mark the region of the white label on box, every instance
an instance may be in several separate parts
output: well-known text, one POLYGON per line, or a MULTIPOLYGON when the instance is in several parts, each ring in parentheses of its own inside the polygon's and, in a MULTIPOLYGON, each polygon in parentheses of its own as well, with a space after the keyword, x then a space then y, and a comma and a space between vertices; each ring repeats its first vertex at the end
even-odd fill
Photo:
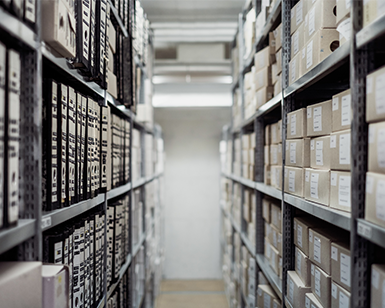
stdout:
POLYGON ((332 295, 336 300, 337 298, 337 288, 336 284, 332 283, 332 295))
POLYGON ((351 121, 351 96, 350 94, 342 97, 341 108, 341 125, 343 126, 350 125, 351 121))
POLYGON ((330 135, 330 148, 336 148, 336 135, 332 135, 331 137, 330 135))
POLYGON ((278 247, 277 242, 277 233, 275 232, 273 232, 273 245, 276 249, 278 247))
POLYGON ((371 125, 369 125, 369 137, 368 141, 370 144, 375 142, 375 127, 371 125))
POLYGON ((318 173, 311 173, 311 183, 310 181, 311 186, 310 188, 311 196, 312 198, 319 199, 318 193, 318 189, 319 175, 318 173))
POLYGON ((259 287, 258 289, 258 295, 261 296, 262 296, 262 291, 259 287))
POLYGON ((350 133, 346 134, 340 135, 339 142, 339 163, 342 165, 349 165, 350 163, 350 133))
POLYGON ((295 164, 296 164, 296 144, 298 143, 294 142, 291 142, 290 145, 290 163, 295 164))
POLYGON ((289 278, 289 299, 291 303, 293 303, 294 297, 294 283, 291 278, 290 280, 289 278))
POLYGON ((295 59, 292 59, 291 64, 291 72, 290 70, 291 76, 291 82, 294 82, 296 79, 296 62, 297 58, 293 58, 295 59))
POLYGON ((286 151, 290 150, 289 149, 289 142, 284 143, 286 144, 286 151))
POLYGON ((312 66, 313 62, 312 63, 313 53, 313 39, 312 42, 311 40, 307 46, 306 51, 306 68, 308 69, 312 66))
POLYGON ((345 6, 347 10, 349 10, 351 6, 351 1, 353 0, 345 0, 345 6))
POLYGON ((314 236, 314 257, 315 261, 321 263, 321 239, 316 236, 314 236))
POLYGON ((311 150, 314 150, 315 148, 315 142, 313 138, 311 141, 311 150))
POLYGON ((332 103, 332 110, 335 111, 339 109, 339 99, 340 98, 337 97, 333 98, 332 103))
POLYGON ((338 261, 338 249, 336 247, 332 246, 331 249, 331 258, 336 261, 338 261))
POLYGON ((292 114, 294 115, 291 115, 290 124, 290 129, 291 127, 290 131, 292 136, 295 135, 296 135, 296 114, 292 114))
POLYGON ((300 275, 301 275, 301 256, 302 258, 300 251, 297 251, 297 259, 296 266, 297 264, 297 269, 300 275))
POLYGON ((322 131, 322 106, 319 106, 314 108, 314 116, 313 125, 313 129, 315 132, 320 131, 322 131))
POLYGON ((346 207, 351 208, 351 177, 349 176, 340 176, 339 179, 339 186, 338 195, 339 205, 346 207))
POLYGON ((331 172, 331 186, 337 186, 337 179, 338 177, 337 173, 331 172))
POLYGON ((298 224, 297 233, 297 240, 298 244, 301 248, 303 247, 302 244, 302 226, 298 224))
POLYGON ((373 76, 368 76, 366 79, 366 92, 367 96, 368 94, 372 94, 373 90, 373 76))
POLYGON ((310 118, 312 118, 312 108, 310 107, 311 108, 307 108, 307 116, 308 120, 310 118))
POLYGON ((374 178, 368 175, 367 174, 366 181, 366 193, 371 194, 373 193, 374 185, 374 178))
POLYGON ((296 55, 298 53, 299 49, 299 31, 296 31, 293 35, 293 47, 294 55, 296 55))
POLYGON ((315 268, 314 264, 311 264, 311 275, 314 276, 314 272, 315 268))
POLYGON ((313 242, 313 231, 309 230, 309 242, 313 242))
POLYGON ((295 11, 293 8, 291 11, 291 19, 293 19, 295 15, 295 11))
POLYGON ((271 302, 271 298, 269 294, 265 293, 264 294, 264 308, 270 308, 271 302))
POLYGON ((289 191, 294 192, 295 192, 295 171, 289 171, 289 191))
POLYGON ((385 168, 385 128, 383 128, 378 130, 377 141, 377 150, 378 164, 380 168, 385 168))
POLYGON ((301 22, 302 24, 303 18, 303 1, 300 1, 297 6, 296 9, 296 23, 297 27, 301 22))
POLYGON ((379 282, 380 276, 378 272, 374 269, 372 271, 372 276, 371 283, 374 288, 378 289, 379 287, 379 282))
POLYGON ((310 300, 307 296, 305 299, 305 308, 310 308, 310 300))
POLYGON ((321 296, 321 274, 319 270, 317 269, 315 269, 315 290, 316 296, 317 294, 320 298, 321 296))
POLYGON ((385 202, 384 204, 385 196, 385 180, 378 180, 376 190, 376 214, 377 218, 383 220, 381 221, 385 221, 385 202))
POLYGON ((339 297, 339 308, 347 308, 351 307, 349 305, 349 297, 348 297, 342 292, 340 292, 339 297))
POLYGON ((377 16, 379 16, 383 15, 383 14, 385 11, 385 2, 383 1, 377 1, 377 16))
POLYGON ((305 178, 306 182, 309 182, 310 180, 310 171, 306 170, 305 174, 305 178))
POLYGON ((57 264, 61 264, 62 262, 63 251, 62 250, 62 245, 63 243, 61 241, 54 244, 54 263, 57 264))
POLYGON ((350 18, 347 18, 347 19, 341 22, 338 26, 336 30, 338 31, 341 36, 342 36, 347 40, 349 40, 351 36, 351 25, 350 18))
POLYGON ((378 76, 377 76, 376 80, 375 89, 375 96, 376 108, 376 112, 377 114, 381 114, 385 113, 385 74, 383 74, 378 76))
POLYGON ((350 287, 351 283, 350 274, 350 268, 351 260, 350 256, 347 255, 343 253, 341 253, 340 256, 340 278, 341 282, 345 284, 346 286, 350 287))
POLYGON ((315 31, 315 7, 313 7, 309 12, 309 21, 308 28, 309 38, 315 31))
POLYGON ((303 48, 301 54, 302 55, 302 59, 304 59, 306 55, 306 50, 307 49, 303 48))
POLYGON ((323 141, 316 141, 316 165, 323 166, 323 141))

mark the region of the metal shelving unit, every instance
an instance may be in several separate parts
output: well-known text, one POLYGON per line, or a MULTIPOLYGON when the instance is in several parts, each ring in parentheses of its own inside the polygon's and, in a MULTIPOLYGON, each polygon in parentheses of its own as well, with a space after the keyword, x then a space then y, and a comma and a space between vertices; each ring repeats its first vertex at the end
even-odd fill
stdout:
POLYGON ((256 260, 259 267, 264 274, 267 279, 274 290, 281 300, 282 300, 282 281, 279 277, 273 270, 270 266, 269 262, 268 261, 263 254, 257 254, 256 256, 256 260))
POLYGON ((35 219, 20 219, 17 223, 17 225, 0 231, 0 254, 1 254, 14 247, 29 239, 35 235, 35 226, 36 222, 35 219))

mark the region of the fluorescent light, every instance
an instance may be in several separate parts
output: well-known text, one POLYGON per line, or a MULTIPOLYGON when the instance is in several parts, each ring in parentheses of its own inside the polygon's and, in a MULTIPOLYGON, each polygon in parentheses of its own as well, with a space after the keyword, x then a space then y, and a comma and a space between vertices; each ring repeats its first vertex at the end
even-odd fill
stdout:
POLYGON ((156 107, 231 107, 232 103, 231 93, 214 93, 206 94, 186 93, 181 94, 155 94, 153 98, 153 106, 156 107))

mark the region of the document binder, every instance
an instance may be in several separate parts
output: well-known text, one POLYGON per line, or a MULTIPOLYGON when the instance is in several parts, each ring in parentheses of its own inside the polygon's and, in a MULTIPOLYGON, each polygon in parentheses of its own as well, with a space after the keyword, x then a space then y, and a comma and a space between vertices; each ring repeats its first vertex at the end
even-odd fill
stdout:
POLYGON ((68 100, 68 87, 62 84, 60 84, 59 88, 58 86, 59 91, 58 95, 59 101, 58 112, 59 110, 58 119, 58 149, 62 149, 58 153, 58 180, 59 184, 58 186, 59 197, 61 207, 67 206, 68 202, 67 195, 67 182, 66 178, 67 160, 67 122, 68 114, 67 116, 68 100))
POLYGON ((5 129, 5 115, 6 93, 5 89, 6 85, 6 47, 0 41, 0 230, 3 226, 4 214, 4 179, 5 175, 4 156, 5 147, 4 143, 5 129))
POLYGON ((28 24, 33 25, 35 24, 36 18, 36 1, 34 0, 24 0, 24 5, 25 3, 24 10, 24 19, 28 24))
POLYGON ((105 55, 107 52, 107 43, 106 39, 107 23, 107 0, 96 1, 96 24, 98 28, 96 31, 96 53, 95 74, 95 78, 99 83, 102 88, 106 89, 106 81, 105 74, 106 76, 105 67, 105 55))
POLYGON ((89 297, 90 307, 93 307, 94 303, 94 295, 95 297, 94 290, 94 278, 96 274, 95 267, 95 252, 94 248, 95 242, 95 217, 96 216, 92 215, 89 220, 89 271, 90 275, 89 276, 89 288, 90 292, 89 297))
POLYGON ((89 278, 90 274, 89 249, 89 222, 86 218, 84 221, 84 307, 86 308, 91 306, 89 306, 90 294, 90 280, 89 278))
POLYGON ((87 199, 87 185, 86 181, 87 177, 87 151, 86 153, 87 147, 87 139, 86 139, 88 127, 87 129, 87 98, 83 96, 82 99, 82 117, 81 138, 81 170, 80 177, 81 175, 80 183, 81 187, 80 188, 80 192, 83 200, 87 199))
POLYGON ((95 15, 96 9, 96 2, 101 1, 99 0, 89 0, 91 4, 90 27, 90 72, 93 77, 95 76, 95 72, 96 54, 96 49, 95 45, 96 39, 95 40, 96 33, 95 29, 96 25, 96 13, 95 15))
POLYGON ((73 308, 80 308, 84 307, 84 221, 80 221, 75 225, 74 238, 74 242, 75 246, 74 251, 74 266, 73 264, 74 271, 73 276, 74 274, 73 281, 73 294, 74 292, 73 301, 73 308))
POLYGON ((64 237, 62 233, 58 232, 55 232, 51 234, 46 234, 44 237, 43 258, 44 262, 59 264, 63 264, 64 256, 63 249, 63 245, 64 237))
POLYGON ((109 108, 108 106, 105 106, 101 107, 101 141, 100 160, 100 164, 101 168, 100 173, 100 188, 104 191, 106 190, 107 186, 107 179, 108 175, 107 175, 110 168, 111 167, 107 165, 108 145, 108 120, 109 108))
POLYGON ((91 0, 79 0, 75 2, 76 33, 77 33, 76 38, 77 42, 76 47, 77 55, 75 60, 74 58, 74 66, 81 69, 85 72, 90 72, 90 51, 91 53, 90 44, 90 38, 91 6, 91 0))
POLYGON ((75 177, 75 191, 76 201, 78 202, 82 200, 82 190, 81 173, 82 171, 81 166, 82 168, 81 159, 81 149, 82 127, 82 98, 81 94, 77 93, 76 106, 76 132, 75 153, 76 157, 75 162, 76 160, 75 177))
POLYGON ((76 92, 72 87, 68 87, 68 115, 67 128, 68 136, 67 141, 68 139, 67 146, 67 176, 68 194, 67 192, 68 200, 68 205, 75 204, 75 145, 76 121, 76 108, 75 110, 76 102, 76 92))

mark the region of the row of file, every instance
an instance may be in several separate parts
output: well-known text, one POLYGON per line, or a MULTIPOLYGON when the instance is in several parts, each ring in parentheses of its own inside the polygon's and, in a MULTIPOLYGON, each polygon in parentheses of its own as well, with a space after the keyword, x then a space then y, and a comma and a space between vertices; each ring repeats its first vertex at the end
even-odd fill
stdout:
POLYGON ((99 191, 104 191, 129 181, 129 139, 130 124, 128 119, 124 119, 114 115, 111 116, 109 107, 101 107, 96 101, 77 92, 72 88, 48 79, 44 79, 43 124, 43 210, 47 211, 71 205, 77 202, 91 198, 97 195, 99 191))
POLYGON ((34 27, 36 20, 36 0, 2 0, 4 1, 0 1, 0 5, 24 22, 31 27, 34 27))

